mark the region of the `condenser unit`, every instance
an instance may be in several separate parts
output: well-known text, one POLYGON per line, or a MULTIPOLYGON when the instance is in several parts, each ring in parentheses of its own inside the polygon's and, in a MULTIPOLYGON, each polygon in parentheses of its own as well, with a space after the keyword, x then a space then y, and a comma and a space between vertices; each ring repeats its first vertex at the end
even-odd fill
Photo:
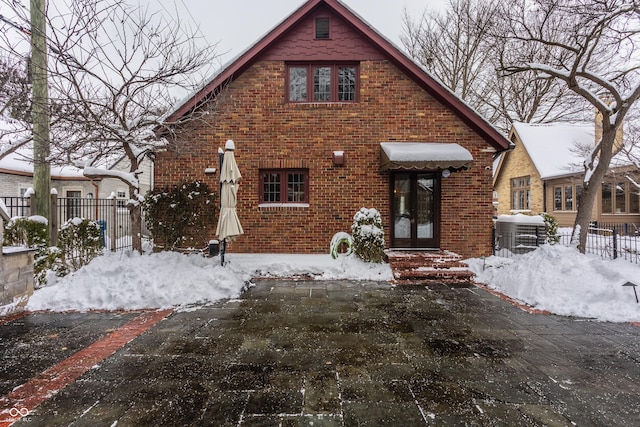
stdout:
POLYGON ((531 216, 518 214, 516 215, 500 215, 496 221, 495 246, 496 252, 505 249, 510 251, 515 254, 523 254, 534 250, 545 242, 546 237, 544 219, 540 216, 531 216))

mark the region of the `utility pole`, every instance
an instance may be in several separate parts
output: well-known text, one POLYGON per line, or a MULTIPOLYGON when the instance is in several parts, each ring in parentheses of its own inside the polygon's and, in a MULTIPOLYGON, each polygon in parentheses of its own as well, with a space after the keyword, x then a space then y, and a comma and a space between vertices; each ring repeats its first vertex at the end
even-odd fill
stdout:
POLYGON ((51 218, 50 173, 49 155, 50 151, 50 126, 47 72, 47 50, 45 8, 45 0, 30 0, 31 36, 31 52, 32 100, 33 146, 34 168, 33 182, 35 193, 35 205, 32 212, 48 219, 48 235, 51 236, 51 218))

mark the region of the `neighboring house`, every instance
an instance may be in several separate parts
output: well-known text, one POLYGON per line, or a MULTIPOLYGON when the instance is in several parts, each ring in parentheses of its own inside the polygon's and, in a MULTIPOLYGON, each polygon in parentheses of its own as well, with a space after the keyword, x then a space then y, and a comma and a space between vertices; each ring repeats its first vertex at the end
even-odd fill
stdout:
MULTIPOLYGON (((51 188, 56 190, 60 198, 76 199, 107 198, 113 193, 124 208, 129 197, 129 191, 127 185, 119 179, 112 178, 98 179, 93 180, 84 176, 81 169, 71 166, 51 166, 50 172, 51 178, 51 188)), ((22 197, 29 188, 33 187, 33 163, 30 159, 32 154, 30 149, 20 149, 0 160, 0 197, 22 197)), ((153 174, 153 162, 146 157, 141 166, 143 172, 140 176, 141 193, 145 194, 151 187, 151 182, 153 174)), ((111 169, 129 171, 129 163, 125 156, 113 163, 111 169)))
MULTIPOLYGON (((498 204, 497 214, 507 214, 517 212, 548 213, 556 218, 560 226, 565 227, 573 226, 577 210, 577 198, 583 187, 585 153, 593 147, 596 139, 597 125, 593 123, 564 123, 540 124, 514 123, 509 136, 515 147, 512 151, 503 153, 494 174, 494 188, 497 194, 498 204)), ((627 177, 637 175, 637 168, 624 161, 623 156, 618 155, 612 160, 611 169, 603 183, 592 213, 592 220, 609 224, 628 224, 634 229, 633 225, 640 225, 640 201, 637 189, 627 177)))
MULTIPOLYGON (((205 176, 205 169, 219 166, 217 150, 229 139, 235 140, 235 156, 243 177, 238 192, 238 214, 246 234, 231 243, 230 250, 237 252, 288 253, 327 253, 333 233, 350 230, 354 214, 362 207, 378 209, 383 217, 386 244, 391 248, 449 250, 466 257, 492 254, 492 163, 495 154, 508 148, 510 141, 341 2, 336 0, 309 0, 205 84, 202 89, 176 108, 168 123, 186 116, 195 108, 210 111, 208 122, 192 121, 181 126, 178 136, 190 149, 177 154, 168 150, 155 153, 155 188, 198 179, 217 189, 217 176, 205 176)), ((193 230, 202 240, 215 237, 216 223, 205 230, 193 230)))

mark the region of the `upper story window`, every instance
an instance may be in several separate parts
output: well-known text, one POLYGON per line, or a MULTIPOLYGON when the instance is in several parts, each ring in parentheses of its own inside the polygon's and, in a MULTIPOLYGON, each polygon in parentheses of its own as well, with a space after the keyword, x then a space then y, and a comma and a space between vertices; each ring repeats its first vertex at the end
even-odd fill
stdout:
POLYGON ((293 102, 357 102, 358 76, 358 66, 354 64, 290 64, 288 68, 288 101, 293 102))
POLYGON ((511 185, 512 189, 512 201, 511 206, 512 210, 530 210, 530 177, 526 176, 512 179, 511 185))
POLYGON ((330 21, 328 17, 320 17, 315 19, 315 39, 330 39, 330 21))

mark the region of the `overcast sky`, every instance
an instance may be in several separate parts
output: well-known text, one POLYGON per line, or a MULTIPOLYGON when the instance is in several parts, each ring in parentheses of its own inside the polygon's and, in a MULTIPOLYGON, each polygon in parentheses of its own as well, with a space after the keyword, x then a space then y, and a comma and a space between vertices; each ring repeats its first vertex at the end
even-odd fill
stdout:
MULTIPOLYGON (((305 0, 140 0, 148 2, 151 8, 163 8, 173 16, 176 9, 181 21, 193 23, 198 26, 209 43, 218 43, 217 51, 221 56, 221 62, 227 62, 250 46, 303 4, 305 0)), ((404 7, 414 17, 419 17, 426 8, 441 8, 448 0, 341 0, 377 30, 398 46, 402 48, 399 37, 402 32, 402 19, 404 7)))

